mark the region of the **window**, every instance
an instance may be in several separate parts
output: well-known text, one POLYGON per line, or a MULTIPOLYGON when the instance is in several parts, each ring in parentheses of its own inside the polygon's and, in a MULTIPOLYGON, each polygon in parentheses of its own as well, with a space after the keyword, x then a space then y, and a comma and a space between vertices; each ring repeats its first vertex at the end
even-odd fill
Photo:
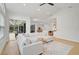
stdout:
POLYGON ((0 40, 4 35, 3 31, 4 33, 4 18, 2 14, 0 12, 0 40))

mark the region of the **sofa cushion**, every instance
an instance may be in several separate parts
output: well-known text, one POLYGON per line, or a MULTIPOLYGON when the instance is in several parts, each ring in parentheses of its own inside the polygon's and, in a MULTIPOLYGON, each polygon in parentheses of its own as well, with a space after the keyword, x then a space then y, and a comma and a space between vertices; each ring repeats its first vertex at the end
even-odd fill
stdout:
POLYGON ((31 36, 30 39, 32 43, 38 42, 39 41, 38 37, 34 36, 31 36))
POLYGON ((23 36, 22 44, 23 43, 25 45, 31 44, 31 41, 29 37, 25 37, 23 36))

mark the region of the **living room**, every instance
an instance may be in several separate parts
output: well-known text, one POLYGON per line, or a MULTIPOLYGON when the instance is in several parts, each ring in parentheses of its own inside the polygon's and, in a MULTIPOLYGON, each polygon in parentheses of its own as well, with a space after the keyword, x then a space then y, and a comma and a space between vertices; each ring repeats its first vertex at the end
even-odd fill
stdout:
POLYGON ((79 25, 78 26, 79 19, 78 21, 79 17, 79 4, 77 3, 2 3, 4 4, 0 4, 0 14, 1 12, 0 17, 1 15, 0 24, 0 41, 1 39, 0 44, 1 44, 0 47, 0 54, 5 55, 79 55, 79 25))

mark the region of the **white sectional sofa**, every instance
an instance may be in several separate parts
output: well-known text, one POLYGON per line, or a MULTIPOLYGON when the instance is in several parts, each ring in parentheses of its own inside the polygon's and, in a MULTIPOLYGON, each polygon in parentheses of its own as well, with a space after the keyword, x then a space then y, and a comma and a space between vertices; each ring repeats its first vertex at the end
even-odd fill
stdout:
POLYGON ((43 53, 43 42, 38 40, 37 36, 30 36, 26 34, 19 34, 17 37, 17 42, 19 47, 20 53, 20 54, 25 55, 37 55, 43 53))

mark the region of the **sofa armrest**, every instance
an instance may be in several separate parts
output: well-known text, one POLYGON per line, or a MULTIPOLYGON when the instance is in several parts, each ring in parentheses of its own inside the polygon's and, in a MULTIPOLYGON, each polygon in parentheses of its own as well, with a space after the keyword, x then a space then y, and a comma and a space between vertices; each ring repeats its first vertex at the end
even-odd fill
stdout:
POLYGON ((41 41, 33 43, 23 46, 25 47, 22 48, 28 47, 35 46, 33 45, 43 44, 43 42, 41 41))
POLYGON ((43 53, 43 42, 41 41, 27 45, 22 48, 24 50, 20 52, 22 53, 20 54, 27 55, 36 55, 42 53, 43 53))

